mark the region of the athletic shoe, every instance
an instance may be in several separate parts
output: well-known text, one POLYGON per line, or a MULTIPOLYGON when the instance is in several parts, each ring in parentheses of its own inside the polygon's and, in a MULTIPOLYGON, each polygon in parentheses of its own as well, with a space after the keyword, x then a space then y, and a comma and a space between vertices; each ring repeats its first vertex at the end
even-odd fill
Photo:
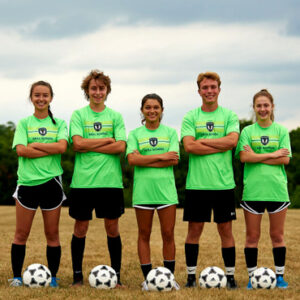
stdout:
POLYGON ((284 282, 283 276, 277 276, 277 280, 276 287, 277 287, 281 289, 286 289, 288 286, 288 284, 285 280, 284 282))
POLYGON ((8 279, 8 282, 10 282, 10 286, 13 287, 19 287, 23 285, 22 280, 22 278, 20 277, 15 277, 12 279, 8 279))
POLYGON ((251 279, 249 277, 249 281, 246 288, 248 290, 252 290, 253 288, 251 283, 251 279))
POLYGON ((187 282, 185 286, 187 288, 191 288, 196 287, 196 278, 189 278, 188 277, 187 282))
POLYGON ((83 286, 83 279, 79 280, 74 280, 71 286, 74 287, 78 287, 83 286))
POLYGON ((58 282, 57 284, 57 280, 59 280, 59 278, 53 277, 52 276, 51 283, 50 282, 49 286, 55 288, 59 287, 58 282))
POLYGON ((141 285, 142 287, 142 291, 149 291, 149 289, 147 285, 146 281, 143 281, 141 285))
POLYGON ((180 290, 180 287, 178 283, 174 280, 173 283, 173 288, 176 290, 180 290))
POLYGON ((226 285, 227 289, 232 290, 238 289, 236 288, 238 287, 236 282, 233 276, 231 277, 232 276, 228 277, 227 276, 227 281, 226 285))

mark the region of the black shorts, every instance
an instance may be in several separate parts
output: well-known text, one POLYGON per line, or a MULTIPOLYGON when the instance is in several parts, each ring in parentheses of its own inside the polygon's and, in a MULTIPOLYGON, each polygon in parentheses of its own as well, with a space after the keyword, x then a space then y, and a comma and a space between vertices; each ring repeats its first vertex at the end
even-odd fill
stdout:
POLYGON ((160 210, 176 204, 141 204, 139 205, 135 205, 132 207, 146 210, 160 210))
POLYGON ((290 204, 290 202, 285 202, 267 201, 241 201, 240 206, 245 210, 251 213, 256 214, 263 214, 266 208, 269 214, 272 214, 277 213, 288 207, 290 204))
POLYGON ((214 223, 222 223, 237 219, 236 218, 235 204, 234 189, 228 190, 185 190, 185 196, 184 209, 183 220, 193 222, 211 222, 211 212, 214 211, 214 223))
POLYGON ((42 184, 34 186, 25 186, 23 185, 17 186, 16 190, 13 196, 24 208, 32 210, 36 210, 39 205, 42 210, 53 210, 60 206, 65 199, 66 201, 66 197, 63 191, 61 180, 61 176, 57 176, 52 179, 42 184))
POLYGON ((91 220, 93 211, 95 208, 96 217, 99 218, 115 219, 120 217, 124 212, 124 204, 123 189, 119 188, 71 188, 70 195, 70 200, 69 215, 73 218, 77 220, 91 220))

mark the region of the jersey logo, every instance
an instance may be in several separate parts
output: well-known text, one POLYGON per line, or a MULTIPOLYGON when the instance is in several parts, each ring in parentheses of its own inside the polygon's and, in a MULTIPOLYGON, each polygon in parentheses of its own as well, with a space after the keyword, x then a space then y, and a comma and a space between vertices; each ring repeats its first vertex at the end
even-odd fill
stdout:
POLYGON ((156 138, 149 138, 149 144, 153 147, 155 147, 158 143, 158 139, 156 138))
POLYGON ((209 132, 212 132, 214 128, 214 123, 212 122, 206 122, 206 127, 209 132))
POLYGON ((95 122, 94 124, 94 128, 96 131, 100 131, 102 128, 102 123, 98 122, 95 122))
POLYGON ((267 145, 269 142, 269 137, 267 136, 261 136, 261 142, 263 145, 267 145))
POLYGON ((47 129, 45 128, 39 128, 38 131, 39 134, 43 136, 45 136, 47 133, 47 129))

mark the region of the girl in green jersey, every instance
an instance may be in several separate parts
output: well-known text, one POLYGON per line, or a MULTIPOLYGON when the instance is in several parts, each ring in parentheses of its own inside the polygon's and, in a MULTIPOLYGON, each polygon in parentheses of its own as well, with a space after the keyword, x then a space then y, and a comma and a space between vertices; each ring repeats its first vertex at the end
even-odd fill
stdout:
POLYGON ((61 254, 61 250, 59 238, 59 222, 61 205, 65 198, 62 187, 60 176, 63 172, 60 162, 61 160, 61 153, 65 152, 68 140, 66 123, 62 120, 54 118, 50 110, 50 104, 53 98, 53 90, 49 83, 43 81, 39 81, 32 84, 30 91, 30 99, 34 107, 34 114, 21 120, 18 125, 14 136, 13 147, 17 152, 19 164, 18 171, 18 185, 16 191, 13 196, 16 200, 16 228, 11 250, 11 258, 14 277, 11 281, 11 286, 21 286, 22 282, 21 273, 24 260, 26 243, 37 207, 40 206, 44 221, 44 227, 47 243, 47 255, 48 265, 52 275, 52 281, 50 285, 57 288, 56 276, 59 266, 61 254))
MULTIPOLYGON (((156 208, 159 217, 163 242, 163 248, 164 266, 169 269, 173 274, 175 266, 175 252, 174 231, 176 215, 176 205, 178 202, 173 171, 173 166, 178 164, 179 156, 179 146, 177 134, 175 130, 160 123, 163 111, 163 101, 157 94, 150 94, 145 96, 142 100, 141 110, 143 117, 142 123, 146 124, 130 132, 128 139, 127 150, 127 156, 129 164, 135 166, 134 173, 133 204, 135 209, 138 227, 138 253, 143 274, 145 278, 152 267, 150 255, 150 238, 154 212, 156 208)), ((147 285, 143 281, 143 289, 147 291, 147 285)), ((180 287, 175 283, 174 287, 178 289, 180 287)))
MULTIPOLYGON (((273 97, 267 90, 264 89, 254 95, 253 102, 253 107, 256 117, 257 122, 245 128, 242 133, 237 148, 241 161, 245 163, 244 174, 244 184, 243 197, 241 205, 244 209, 244 213, 246 226, 246 241, 244 250, 249 277, 257 267, 258 244, 260 236, 260 228, 262 216, 266 208, 268 210, 270 223, 270 237, 272 242, 274 259, 277 281, 277 287, 282 288, 287 288, 288 284, 283 280, 286 251, 284 240, 284 226, 287 209, 290 203, 287 188, 287 180, 284 166, 289 163, 291 154, 289 136, 287 129, 280 125, 274 122, 274 116, 273 112, 274 108, 273 97)), ((252 289, 250 279, 247 288, 252 289)))

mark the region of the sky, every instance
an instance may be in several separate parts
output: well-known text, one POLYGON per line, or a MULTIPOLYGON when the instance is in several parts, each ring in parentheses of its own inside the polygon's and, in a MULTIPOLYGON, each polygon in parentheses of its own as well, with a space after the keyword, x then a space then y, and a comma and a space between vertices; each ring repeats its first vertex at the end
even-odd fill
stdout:
POLYGON ((203 1, 199 0, 154 0, 150 1, 138 0, 59 0, 47 1, 25 0, 0 0, 0 125, 10 121, 17 123, 20 119, 33 113, 33 108, 28 98, 30 85, 37 80, 44 80, 50 82, 55 94, 51 107, 54 115, 69 122, 72 112, 88 104, 80 87, 83 78, 93 69, 98 69, 110 76, 112 83, 112 92, 108 97, 106 105, 122 113, 125 121, 127 132, 140 125, 140 103, 144 95, 155 92, 163 98, 165 107, 163 123, 180 131, 181 121, 186 112, 201 105, 201 99, 197 92, 196 78, 199 73, 207 71, 215 71, 220 75, 222 83, 219 104, 236 112, 240 119, 250 119, 252 115, 252 99, 254 94, 263 88, 267 88, 275 99, 275 120, 291 130, 300 127, 300 17, 300 1, 254 0, 250 1, 230 0, 203 1))

